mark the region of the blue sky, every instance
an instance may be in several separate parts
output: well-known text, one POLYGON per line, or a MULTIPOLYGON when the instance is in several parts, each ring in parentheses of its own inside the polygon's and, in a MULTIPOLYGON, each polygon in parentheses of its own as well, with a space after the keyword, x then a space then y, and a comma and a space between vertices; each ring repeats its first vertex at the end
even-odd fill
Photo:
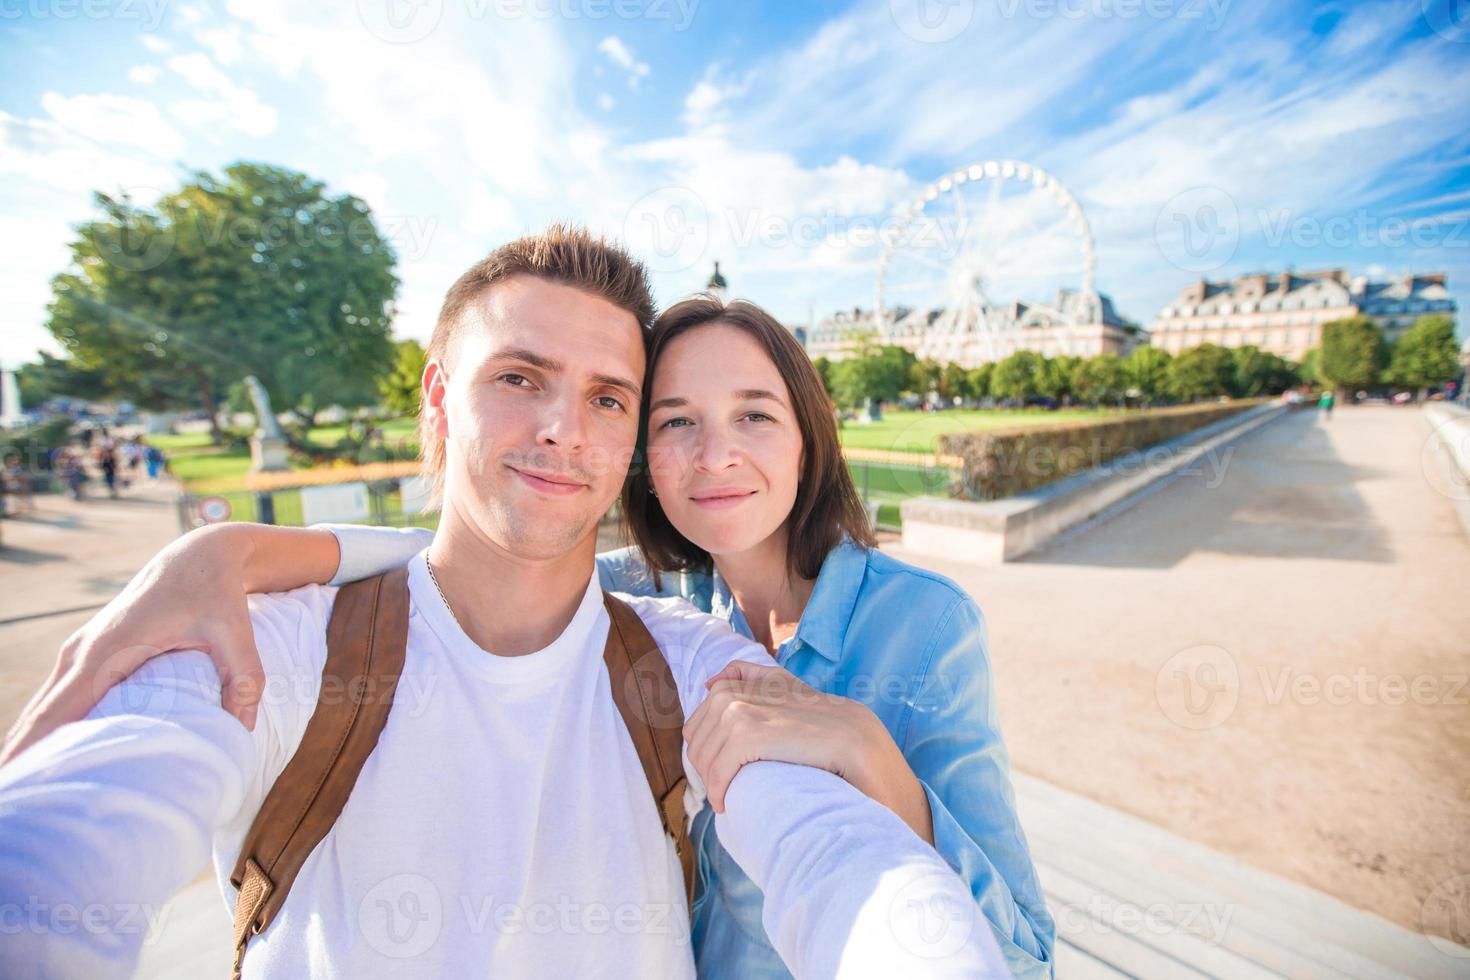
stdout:
MULTIPOLYGON (((881 246, 871 233, 939 176, 985 160, 1021 160, 1052 173, 1080 202, 1095 241, 1097 284, 1127 317, 1147 324, 1187 281, 1265 270, 1345 267, 1355 273, 1444 272, 1462 308, 1470 293, 1470 34, 1448 2, 1302 4, 1188 0, 819 0, 371 0, 316 5, 272 0, 2 0, 0 21, 0 359, 10 366, 52 345, 44 326, 49 277, 64 267, 70 226, 90 216, 92 189, 157 196, 188 172, 249 158, 295 167, 368 201, 400 254, 399 334, 426 337, 444 288, 493 245, 557 219, 580 220, 628 241, 652 266, 661 303, 701 287, 717 258, 735 291, 795 324, 840 307, 872 306, 881 246)), ((993 224, 976 232, 1014 268, 1077 244, 993 224)), ((1077 270, 1062 260, 1055 284, 1068 285, 1077 270)))

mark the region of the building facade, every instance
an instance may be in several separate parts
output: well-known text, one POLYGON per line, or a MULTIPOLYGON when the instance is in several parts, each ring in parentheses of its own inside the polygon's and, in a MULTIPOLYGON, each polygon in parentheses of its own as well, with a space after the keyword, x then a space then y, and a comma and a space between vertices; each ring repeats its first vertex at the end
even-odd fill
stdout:
POLYGON ((1312 272, 1256 273, 1225 282, 1200 280, 1185 287, 1148 328, 1152 345, 1173 353, 1208 342, 1229 348, 1251 345, 1297 362, 1312 348, 1320 345, 1322 324, 1362 313, 1378 321, 1391 341, 1422 315, 1440 313, 1454 317, 1456 307, 1447 290, 1444 274, 1409 275, 1387 282, 1370 282, 1365 276, 1350 278, 1343 268, 1312 272))
POLYGON ((1109 297, 1099 294, 1093 303, 1086 303, 1073 291, 1062 289, 1050 306, 1015 302, 989 316, 1000 328, 988 331, 972 323, 956 325, 943 309, 895 311, 896 321, 885 331, 874 311, 857 308, 837 312, 808 329, 805 345, 811 358, 825 357, 834 361, 849 357, 865 343, 902 346, 918 358, 956 364, 969 369, 1025 349, 1048 356, 1066 354, 1087 357, 1108 352, 1124 357, 1146 339, 1139 330, 1119 317, 1109 297))

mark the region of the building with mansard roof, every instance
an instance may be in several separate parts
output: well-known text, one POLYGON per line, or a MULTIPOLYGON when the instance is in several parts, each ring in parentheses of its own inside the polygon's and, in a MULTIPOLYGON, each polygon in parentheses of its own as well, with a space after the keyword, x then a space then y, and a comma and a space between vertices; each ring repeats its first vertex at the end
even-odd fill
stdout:
POLYGON ((1226 282, 1198 281, 1187 285, 1148 328, 1152 345, 1173 353, 1207 342, 1227 347, 1253 346, 1295 361, 1320 344, 1322 324, 1361 313, 1378 321, 1391 341, 1418 318, 1433 312, 1453 317, 1457 306, 1447 293, 1445 274, 1408 275, 1389 281, 1370 281, 1364 276, 1350 278, 1343 268, 1313 272, 1255 273, 1226 282))
POLYGON ((1109 296, 1098 294, 1093 303, 1084 302, 1076 291, 1059 288, 1051 306, 1016 301, 991 313, 992 320, 1002 328, 990 332, 973 323, 956 324, 944 315, 944 309, 895 309, 893 326, 883 331, 873 311, 857 308, 835 312, 810 329, 805 343, 810 356, 839 360, 849 356, 865 342, 905 347, 918 357, 969 368, 1000 359, 1018 350, 1028 350, 1048 356, 1068 354, 1086 357, 1109 352, 1123 357, 1145 340, 1139 329, 1118 315, 1109 296))

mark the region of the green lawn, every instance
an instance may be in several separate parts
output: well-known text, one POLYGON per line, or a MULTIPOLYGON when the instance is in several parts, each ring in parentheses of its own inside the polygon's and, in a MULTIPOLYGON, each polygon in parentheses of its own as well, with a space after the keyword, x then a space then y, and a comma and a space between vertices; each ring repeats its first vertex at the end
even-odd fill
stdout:
POLYGON ((197 433, 173 434, 158 434, 145 436, 145 441, 159 448, 168 453, 211 447, 211 440, 207 431, 197 433))
MULTIPOLYGON (((151 435, 144 438, 167 453, 172 472, 191 492, 230 496, 227 492, 242 485, 251 465, 249 449, 222 450, 212 446, 208 432, 175 435, 151 435)), ((390 445, 397 446, 404 439, 412 441, 416 431, 416 420, 412 418, 395 419, 383 425, 384 434, 390 445)), ((315 445, 333 446, 346 436, 346 425, 316 427, 308 435, 308 440, 315 445)), ((292 460, 292 469, 308 468, 308 464, 292 460)), ((278 494, 278 499, 287 495, 278 494)))
MULTIPOLYGON (((1116 410, 1067 409, 1059 410, 951 410, 942 412, 890 411, 878 423, 845 422, 840 433, 844 446, 912 453, 934 453, 939 435, 1022 425, 1045 425, 1111 414, 1116 410)), ((256 519, 254 495, 241 488, 251 460, 248 450, 221 451, 210 445, 208 433, 146 437, 168 453, 172 470, 192 493, 224 496, 231 501, 234 520, 256 519)), ((947 496, 955 474, 950 470, 856 461, 848 463, 856 486, 868 498, 880 501, 880 523, 890 527, 899 525, 899 502, 908 497, 924 495, 947 496)), ((390 446, 407 449, 416 443, 416 419, 403 417, 382 425, 390 446)), ((301 524, 301 508, 299 491, 283 491, 275 493, 275 520, 282 524, 301 524)), ((316 445, 333 446, 346 435, 346 425, 316 427, 307 437, 316 445)), ((384 499, 388 514, 398 513, 397 493, 384 499)), ((304 464, 293 463, 293 468, 303 468, 304 464)))
POLYGON ((1071 409, 1046 410, 1042 409, 1010 410, 954 409, 939 412, 897 411, 885 412, 881 421, 873 423, 844 422, 840 431, 843 444, 850 447, 902 452, 931 453, 936 451, 937 436, 1013 426, 1054 424, 1077 419, 1097 418, 1117 410, 1071 409))

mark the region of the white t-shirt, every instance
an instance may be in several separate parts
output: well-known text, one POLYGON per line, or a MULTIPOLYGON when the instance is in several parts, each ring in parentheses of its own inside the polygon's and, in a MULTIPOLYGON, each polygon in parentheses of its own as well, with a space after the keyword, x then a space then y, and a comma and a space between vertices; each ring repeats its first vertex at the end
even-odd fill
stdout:
MULTIPOLYGON (((687 917, 677 859, 665 835, 630 737, 612 699, 602 654, 609 624, 595 573, 569 626, 546 648, 518 658, 487 654, 461 631, 430 581, 422 552, 410 564, 411 609, 406 663, 385 729, 335 826, 307 860, 272 926, 248 944, 244 977, 693 977, 687 917)), ((271 786, 296 749, 322 690, 326 630, 336 589, 315 586, 250 600, 267 686, 253 734, 219 708, 219 678, 205 654, 185 651, 160 657, 108 694, 87 721, 60 730, 0 771, 0 930, 7 903, 63 903, 104 908, 158 904, 192 878, 210 849, 227 906, 236 894, 228 879, 244 836, 271 786)), ((894 943, 893 913, 939 894, 971 908, 964 885, 897 817, 824 771, 758 762, 741 770, 720 821, 721 840, 767 892, 767 929, 798 976, 865 972, 885 955, 910 955, 894 943), (852 934, 863 921, 885 924, 887 934, 860 939, 852 934)), ((760 648, 678 599, 628 598, 669 660, 686 716, 702 702, 705 680, 735 657, 770 662, 760 648)), ((126 977, 143 937, 123 930, 119 918, 92 929, 29 928, 0 940, 0 975, 126 977)), ((948 975, 982 975, 977 964, 999 967, 985 928, 967 942, 920 964, 948 975)))

